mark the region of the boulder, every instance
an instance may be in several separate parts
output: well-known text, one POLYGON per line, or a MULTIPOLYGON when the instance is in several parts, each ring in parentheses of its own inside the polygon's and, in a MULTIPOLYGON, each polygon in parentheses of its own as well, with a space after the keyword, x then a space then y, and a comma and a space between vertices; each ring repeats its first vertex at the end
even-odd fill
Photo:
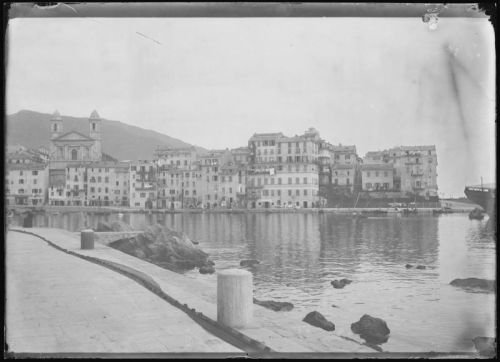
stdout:
POLYGON ((340 307, 334 304, 332 304, 332 307, 337 308, 338 308, 340 307))
POLYGON ((420 270, 425 269, 426 269, 426 266, 420 265, 419 265, 415 268, 418 269, 422 269, 420 270))
POLYGON ((409 264, 407 264, 404 266, 408 269, 413 268, 413 265, 409 264))
POLYGON ((120 220, 109 222, 104 221, 100 221, 97 226, 96 231, 99 232, 121 232, 134 231, 134 229, 128 224, 120 220))
POLYGON ((208 254, 196 247, 186 235, 175 231, 163 225, 156 224, 150 226, 142 233, 130 238, 122 239, 109 244, 110 246, 126 253, 146 260, 174 271, 190 270, 196 267, 213 266, 208 258, 208 254))
POLYGON ((496 280, 491 280, 476 278, 467 278, 465 279, 454 279, 450 284, 454 286, 459 287, 466 289, 479 289, 491 292, 496 292, 496 280))
POLYGON ((335 280, 331 282, 331 285, 336 289, 340 289, 344 287, 346 285, 351 283, 352 281, 344 278, 344 279, 339 280, 335 280))
POLYGON ((473 339, 474 345, 476 349, 479 353, 480 355, 490 357, 495 357, 496 355, 496 338, 486 337, 477 337, 473 339))
POLYGON ((366 314, 361 317, 359 321, 351 324, 351 329, 354 333, 358 334, 369 344, 381 344, 387 342, 389 337, 390 331, 385 321, 379 318, 376 318, 366 314))
POLYGON ((316 327, 318 327, 328 331, 335 331, 335 324, 329 321, 320 313, 316 311, 313 311, 306 315, 306 317, 302 320, 305 322, 316 327))
POLYGON ((240 266, 252 266, 256 264, 260 264, 260 261, 255 259, 245 259, 240 261, 240 266))
POLYGON ((294 306, 292 303, 286 302, 280 302, 269 300, 265 301, 261 301, 254 298, 253 303, 275 311, 288 311, 292 310, 294 306))
POLYGON ((213 274, 215 272, 215 268, 211 265, 205 265, 199 268, 199 273, 202 274, 213 274))

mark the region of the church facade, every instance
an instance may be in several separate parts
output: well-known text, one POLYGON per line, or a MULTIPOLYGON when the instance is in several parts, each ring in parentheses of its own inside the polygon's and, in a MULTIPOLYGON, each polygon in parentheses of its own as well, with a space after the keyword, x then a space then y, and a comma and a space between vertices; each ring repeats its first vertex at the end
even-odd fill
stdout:
POLYGON ((77 131, 72 130, 68 132, 64 132, 63 121, 59 113, 55 111, 50 122, 50 133, 51 137, 49 155, 50 153, 50 169, 65 169, 68 163, 81 162, 98 162, 102 160, 101 135, 101 126, 102 120, 95 109, 89 117, 89 134, 85 135, 77 131))

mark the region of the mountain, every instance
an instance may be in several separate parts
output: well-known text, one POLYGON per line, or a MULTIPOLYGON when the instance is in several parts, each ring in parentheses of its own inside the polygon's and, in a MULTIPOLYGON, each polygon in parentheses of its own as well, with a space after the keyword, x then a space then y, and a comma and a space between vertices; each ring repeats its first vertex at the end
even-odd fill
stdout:
MULTIPOLYGON (((117 121, 102 119, 102 151, 120 160, 152 159, 154 150, 158 145, 176 148, 193 146, 185 142, 154 131, 130 125, 117 121)), ((51 114, 41 113, 27 110, 23 110, 7 116, 6 125, 6 145, 20 144, 29 148, 48 147, 50 139, 50 124, 51 114)), ((64 132, 75 130, 87 135, 89 131, 88 118, 79 118, 62 115, 64 132)), ((198 151, 202 152, 206 149, 195 146, 198 151)))

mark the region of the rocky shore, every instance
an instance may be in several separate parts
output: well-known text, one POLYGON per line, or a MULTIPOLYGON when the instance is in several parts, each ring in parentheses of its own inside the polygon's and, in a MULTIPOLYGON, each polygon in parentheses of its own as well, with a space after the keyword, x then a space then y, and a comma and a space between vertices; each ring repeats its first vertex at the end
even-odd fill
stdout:
MULTIPOLYGON (((154 224, 146 228, 144 232, 132 237, 118 240, 109 244, 109 246, 128 254, 155 264, 170 270, 178 272, 199 268, 200 273, 205 274, 215 273, 214 262, 209 259, 209 255, 196 246, 195 244, 186 234, 178 232, 160 224, 154 224)), ((116 232, 129 231, 133 231, 132 226, 120 221, 115 221, 111 223, 99 223, 96 231, 112 231, 116 232)))

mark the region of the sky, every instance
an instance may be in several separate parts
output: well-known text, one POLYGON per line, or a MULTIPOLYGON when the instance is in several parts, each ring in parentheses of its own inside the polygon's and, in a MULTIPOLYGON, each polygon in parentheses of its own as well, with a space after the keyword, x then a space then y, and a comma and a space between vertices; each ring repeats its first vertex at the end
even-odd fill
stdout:
POLYGON ((400 145, 436 145, 438 157, 438 186, 442 197, 463 196, 464 185, 495 181, 495 58, 493 29, 486 19, 470 18, 440 18, 434 31, 419 18, 56 18, 17 18, 8 23, 7 115, 23 109, 51 113, 57 109, 63 116, 88 117, 95 108, 103 118, 154 130, 208 149, 234 148, 247 145, 248 139, 256 132, 282 132, 288 136, 301 134, 309 127, 317 128, 322 138, 334 144, 355 144, 359 155, 400 145))

